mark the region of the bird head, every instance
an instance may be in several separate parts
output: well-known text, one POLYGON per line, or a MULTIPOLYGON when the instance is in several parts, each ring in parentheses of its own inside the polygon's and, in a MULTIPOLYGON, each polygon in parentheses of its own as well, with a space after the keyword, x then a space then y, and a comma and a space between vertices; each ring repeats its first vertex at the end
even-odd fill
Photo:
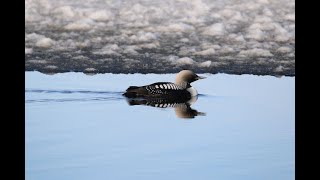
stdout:
POLYGON ((176 83, 179 84, 189 83, 189 84, 200 79, 204 79, 206 77, 199 76, 193 72, 189 70, 183 70, 179 72, 176 77, 176 83))

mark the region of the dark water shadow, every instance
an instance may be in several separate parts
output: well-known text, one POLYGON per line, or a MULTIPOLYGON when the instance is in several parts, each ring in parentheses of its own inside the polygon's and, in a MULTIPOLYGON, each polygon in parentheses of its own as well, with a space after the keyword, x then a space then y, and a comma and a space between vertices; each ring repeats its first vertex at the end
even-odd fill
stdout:
POLYGON ((206 97, 210 95, 204 94, 198 94, 198 97, 206 97))
POLYGON ((130 106, 139 105, 149 106, 159 108, 174 108, 175 113, 178 118, 189 119, 195 118, 197 116, 204 116, 207 114, 203 112, 200 112, 192 108, 190 106, 196 102, 198 97, 196 96, 191 98, 186 99, 178 98, 180 99, 170 98, 146 98, 142 99, 132 98, 127 98, 127 101, 130 106))
POLYGON ((28 89, 24 91, 26 92, 25 93, 48 94, 71 94, 69 95, 76 94, 82 94, 86 96, 84 97, 74 97, 46 98, 27 99, 26 98, 25 103, 40 103, 61 102, 77 102, 98 101, 105 101, 120 100, 125 98, 120 95, 124 92, 101 91, 97 91, 79 90, 53 90, 33 89, 28 89), (89 97, 85 95, 94 95, 89 97), (95 96, 98 95, 100 96, 95 96))
POLYGON ((120 95, 124 92, 120 92, 104 91, 96 91, 80 90, 50 90, 34 89, 26 89, 25 92, 28 93, 50 93, 48 94, 52 93, 67 94, 72 94, 76 93, 85 94, 116 94, 120 95))
POLYGON ((103 101, 118 100, 123 99, 123 98, 105 97, 95 97, 91 98, 68 98, 52 99, 37 99, 27 100, 24 102, 29 103, 35 103, 39 102, 37 103, 43 102, 41 103, 46 102, 78 102, 95 101, 103 101))

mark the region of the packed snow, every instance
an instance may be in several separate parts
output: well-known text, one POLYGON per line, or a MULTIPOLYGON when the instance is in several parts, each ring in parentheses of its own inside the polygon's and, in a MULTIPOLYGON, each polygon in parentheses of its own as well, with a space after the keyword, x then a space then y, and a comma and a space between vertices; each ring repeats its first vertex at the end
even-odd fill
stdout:
POLYGON ((27 71, 33 70, 59 72, 79 71, 83 72, 93 67, 94 72, 107 73, 132 73, 136 72, 149 73, 165 73, 176 72, 183 68, 192 69, 198 72, 206 72, 213 73, 222 72, 236 74, 250 73, 248 74, 295 75, 295 0, 289 0, 196 0, 113 0, 107 1, 93 0, 25 0, 25 66, 27 71), (35 60, 49 62, 37 64, 35 60))

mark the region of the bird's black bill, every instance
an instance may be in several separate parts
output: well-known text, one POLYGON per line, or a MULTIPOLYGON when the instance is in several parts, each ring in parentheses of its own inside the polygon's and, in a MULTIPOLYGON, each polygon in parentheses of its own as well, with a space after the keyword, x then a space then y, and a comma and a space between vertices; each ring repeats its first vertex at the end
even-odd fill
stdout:
POLYGON ((201 79, 205 79, 207 77, 199 76, 196 78, 197 80, 201 79))

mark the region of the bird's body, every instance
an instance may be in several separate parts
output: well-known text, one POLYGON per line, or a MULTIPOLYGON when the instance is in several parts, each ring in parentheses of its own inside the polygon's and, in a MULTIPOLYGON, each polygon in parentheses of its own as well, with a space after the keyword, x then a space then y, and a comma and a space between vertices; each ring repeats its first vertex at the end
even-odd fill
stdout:
POLYGON ((191 86, 190 83, 199 79, 203 79, 205 77, 201 77, 197 75, 191 71, 187 70, 182 70, 184 71, 180 71, 177 75, 176 81, 175 83, 167 82, 162 82, 154 83, 149 85, 143 86, 137 87, 139 86, 130 86, 123 95, 129 98, 170 98, 179 99, 184 98, 182 99, 190 98, 193 96, 197 96, 198 93, 197 93, 196 89, 191 86))

